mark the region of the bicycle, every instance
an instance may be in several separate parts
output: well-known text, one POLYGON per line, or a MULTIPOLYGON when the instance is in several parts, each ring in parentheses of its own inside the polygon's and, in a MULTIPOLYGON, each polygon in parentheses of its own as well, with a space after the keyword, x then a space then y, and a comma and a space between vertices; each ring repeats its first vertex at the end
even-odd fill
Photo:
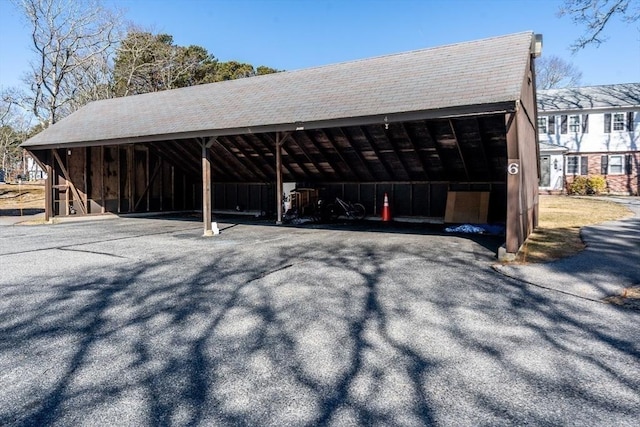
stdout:
POLYGON ((322 210, 325 218, 334 221, 343 216, 349 219, 356 220, 361 220, 365 218, 366 214, 365 207, 360 203, 353 203, 336 197, 334 203, 330 203, 324 206, 322 210))

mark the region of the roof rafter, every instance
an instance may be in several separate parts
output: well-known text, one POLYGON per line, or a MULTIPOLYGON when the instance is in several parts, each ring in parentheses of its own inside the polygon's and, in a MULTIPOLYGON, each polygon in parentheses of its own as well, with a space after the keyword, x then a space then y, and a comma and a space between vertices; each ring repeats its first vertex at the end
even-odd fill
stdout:
POLYGON ((453 135, 455 144, 460 160, 462 164, 467 181, 469 181, 470 177, 469 175, 469 171, 465 161, 464 156, 461 149, 459 140, 452 120, 450 119, 449 118, 448 123, 450 128, 453 135))
POLYGON ((299 136, 299 131, 291 139, 296 146, 301 150, 304 155, 314 166, 323 180, 327 180, 327 176, 323 170, 321 166, 309 153, 298 140, 295 136, 299 136))
MULTIPOLYGON (((237 143, 240 138, 239 136, 230 136, 223 139, 228 142, 239 151, 245 159, 254 166, 259 173, 263 177, 265 182, 273 180, 269 177, 269 172, 265 172, 263 169, 263 165, 259 162, 249 153, 242 147, 237 143)), ((257 157, 260 155, 256 153, 257 157)))
POLYGON ((382 130, 382 132, 389 144, 392 149, 395 156, 402 166, 406 175, 410 180, 413 179, 411 172, 411 168, 408 164, 406 160, 405 156, 399 154, 395 144, 390 135, 390 132, 385 125, 385 129, 382 130))
POLYGON ((259 181, 264 181, 268 182, 269 181, 266 177, 262 176, 262 177, 256 175, 254 168, 247 168, 245 162, 241 161, 239 157, 234 154, 227 146, 218 139, 214 139, 214 146, 220 147, 222 152, 225 153, 227 158, 231 158, 234 162, 241 167, 241 170, 245 171, 252 175, 254 180, 259 181))
POLYGON ((429 174, 427 165, 423 158, 422 153, 418 148, 412 136, 407 129, 404 123, 400 122, 398 125, 400 130, 401 130, 412 147, 421 166, 425 179, 429 179, 430 175, 429 174))
POLYGON ((389 166, 379 150, 376 145, 375 142, 366 128, 366 126, 358 126, 357 128, 361 131, 365 138, 365 139, 376 155, 379 162, 383 167, 388 176, 392 180, 398 179, 397 178, 394 173, 392 168, 389 166))
MULTIPOLYGON (((310 141, 318 150, 323 157, 331 167, 334 172, 339 176, 340 180, 347 180, 350 178, 346 178, 343 172, 341 167, 338 167, 332 163, 331 157, 333 157, 322 145, 317 139, 314 134, 315 132, 321 133, 328 139, 327 135, 321 130, 316 131, 305 131, 305 135, 310 141)), ((352 175, 354 174, 350 167, 344 160, 338 151, 333 147, 335 156, 337 156, 340 161, 336 163, 342 162, 342 166, 346 168, 352 175)))
POLYGON ((371 168, 368 162, 363 156, 361 152, 354 147, 349 137, 343 130, 343 128, 335 128, 336 131, 342 136, 344 140, 349 146, 353 152, 365 169, 369 175, 369 181, 375 181, 375 174, 371 168))

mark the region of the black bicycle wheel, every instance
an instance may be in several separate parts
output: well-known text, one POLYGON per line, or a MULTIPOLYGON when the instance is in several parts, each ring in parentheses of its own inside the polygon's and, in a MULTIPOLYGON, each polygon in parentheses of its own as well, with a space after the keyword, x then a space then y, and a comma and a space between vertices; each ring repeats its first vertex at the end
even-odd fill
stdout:
POLYGON ((340 215, 340 208, 339 208, 334 204, 329 204, 324 207, 325 211, 325 215, 328 220, 333 221, 337 220, 340 215))
POLYGON ((358 203, 353 203, 353 209, 352 213, 353 217, 357 220, 361 220, 365 218, 366 214, 365 208, 362 204, 358 203))

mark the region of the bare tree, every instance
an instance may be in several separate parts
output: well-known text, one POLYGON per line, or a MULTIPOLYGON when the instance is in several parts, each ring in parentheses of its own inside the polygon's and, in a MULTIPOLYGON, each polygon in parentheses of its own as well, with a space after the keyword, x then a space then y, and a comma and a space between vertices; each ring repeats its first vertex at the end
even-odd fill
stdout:
POLYGON ((119 26, 119 18, 110 11, 102 7, 100 0, 13 0, 23 13, 31 29, 31 36, 35 57, 31 64, 31 69, 26 81, 30 88, 29 98, 31 111, 44 128, 54 123, 80 106, 82 102, 87 102, 93 98, 104 96, 96 89, 110 83, 106 80, 111 73, 104 73, 111 50, 115 47, 119 26))
POLYGON ((579 86, 582 76, 582 72, 577 69, 574 65, 557 56, 542 57, 537 58, 535 63, 536 73, 536 89, 541 90, 565 87, 572 87, 579 86))
POLYGON ((15 92, 11 90, 3 90, 0 96, 0 159, 1 157, 0 169, 6 173, 14 169, 16 164, 21 160, 21 152, 19 145, 23 140, 28 126, 28 122, 21 112, 15 97, 15 92))
POLYGON ((121 96, 151 92, 189 86, 213 81, 217 63, 214 57, 203 48, 195 45, 184 47, 174 44, 172 35, 165 34, 154 34, 150 32, 132 27, 125 38, 120 44, 117 50, 114 69, 114 77, 117 94, 121 96))
POLYGON ((640 20, 640 1, 636 0, 565 0, 563 5, 559 11, 559 16, 570 16, 574 23, 586 26, 584 34, 571 46, 574 52, 584 48, 591 44, 599 45, 607 39, 603 35, 604 29, 613 18, 617 17, 628 23, 632 23, 640 20))

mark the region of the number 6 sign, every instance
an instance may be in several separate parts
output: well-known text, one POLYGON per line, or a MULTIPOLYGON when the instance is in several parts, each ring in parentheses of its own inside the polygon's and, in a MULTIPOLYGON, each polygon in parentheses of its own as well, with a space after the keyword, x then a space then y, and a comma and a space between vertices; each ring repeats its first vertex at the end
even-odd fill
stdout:
POLYGON ((508 173, 511 175, 517 175, 519 172, 519 163, 517 162, 510 162, 508 166, 508 173))

